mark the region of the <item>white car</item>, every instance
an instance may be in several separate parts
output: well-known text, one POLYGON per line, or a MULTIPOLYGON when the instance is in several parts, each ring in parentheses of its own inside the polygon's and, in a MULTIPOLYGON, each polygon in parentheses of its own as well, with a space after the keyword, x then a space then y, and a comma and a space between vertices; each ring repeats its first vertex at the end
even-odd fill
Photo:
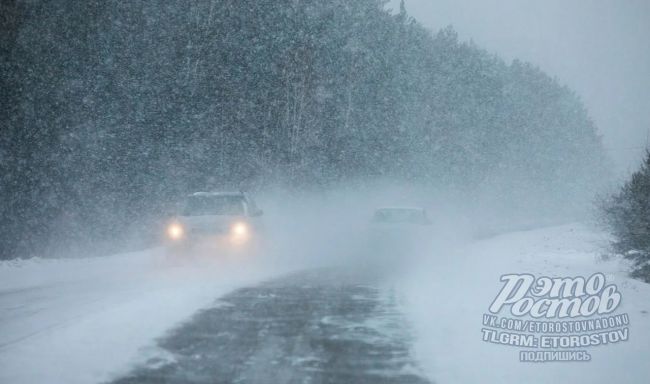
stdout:
POLYGON ((429 225, 431 223, 427 216, 426 209, 419 207, 382 207, 375 210, 372 221, 376 225, 429 225))
POLYGON ((431 234, 430 221, 424 208, 418 207, 382 207, 375 210, 370 225, 369 237, 371 253, 375 261, 391 268, 397 266, 402 262, 413 258, 422 252, 423 248, 431 234))
POLYGON ((257 207, 253 199, 244 192, 197 192, 188 196, 179 208, 179 211, 167 225, 165 235, 168 245, 178 248, 199 245, 210 245, 218 247, 239 248, 245 248, 257 242, 261 228, 260 216, 264 215, 263 211, 257 207))

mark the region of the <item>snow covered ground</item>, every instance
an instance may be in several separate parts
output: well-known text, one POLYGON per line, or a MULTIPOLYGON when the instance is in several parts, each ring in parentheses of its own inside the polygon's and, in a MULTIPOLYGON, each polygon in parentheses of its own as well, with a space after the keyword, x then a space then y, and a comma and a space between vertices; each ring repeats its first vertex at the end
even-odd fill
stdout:
POLYGON ((602 260, 607 240, 606 236, 581 224, 572 224, 528 231, 511 233, 457 247, 441 245, 416 275, 410 275, 401 288, 405 295, 405 310, 411 319, 416 335, 415 354, 430 377, 437 383, 612 383, 647 383, 649 374, 647 363, 650 352, 650 285, 628 278, 625 272, 627 266, 618 260, 602 260), (616 312, 630 314, 629 341, 586 348, 593 358, 588 362, 519 362, 519 347, 482 342, 482 317, 502 287, 499 276, 509 273, 526 273, 556 277, 589 276, 597 272, 604 273, 608 283, 616 284, 622 295, 622 303, 616 312))
MULTIPOLYGON (((414 353, 425 373, 436 383, 493 383, 604 382, 646 383, 648 374, 645 363, 650 352, 650 285, 629 279, 625 272, 627 265, 616 260, 604 260, 600 257, 607 242, 606 236, 581 224, 573 224, 502 235, 469 243, 449 227, 449 234, 436 236, 433 246, 421 255, 424 259, 395 286, 404 299, 402 308, 412 326, 415 338, 414 353), (551 276, 589 276, 595 272, 605 273, 608 283, 616 283, 624 299, 617 312, 630 314, 630 340, 621 343, 587 348, 593 357, 591 362, 520 363, 517 347, 482 342, 483 315, 502 286, 499 277, 506 273, 527 273, 551 276)), ((266 263, 240 261, 223 263, 202 259, 183 262, 169 258, 159 249, 98 258, 49 260, 37 259, 0 262, 0 383, 85 383, 104 382, 138 365, 161 356, 155 340, 202 308, 209 307, 219 297, 238 288, 289 272, 289 268, 266 263)), ((291 270, 306 266, 292 265, 291 270)))
POLYGON ((157 356, 153 340, 203 307, 209 306, 220 296, 238 287, 251 284, 281 272, 272 268, 259 268, 245 262, 225 263, 203 260, 184 262, 168 258, 160 248, 147 251, 95 258, 48 260, 39 259, 10 261, 0 263, 0 383, 64 383, 68 384, 104 382, 135 364, 157 356))

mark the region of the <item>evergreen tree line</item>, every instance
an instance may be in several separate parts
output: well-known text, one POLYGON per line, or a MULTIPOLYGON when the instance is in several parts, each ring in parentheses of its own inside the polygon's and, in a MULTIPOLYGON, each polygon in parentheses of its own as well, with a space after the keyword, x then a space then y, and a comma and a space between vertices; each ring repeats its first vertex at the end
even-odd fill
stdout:
POLYGON ((632 276, 650 283, 650 152, 647 152, 645 159, 639 170, 634 173, 618 192, 601 201, 601 211, 605 224, 614 236, 613 249, 632 262, 632 276))
POLYGON ((470 43, 461 42, 451 27, 432 33, 416 22, 402 9, 396 13, 387 12, 383 0, 287 0, 137 1, 9 0, 0 5, 2 28, 2 134, 0 138, 1 194, 0 257, 38 253, 57 242, 80 243, 111 239, 159 214, 161 203, 193 190, 238 185, 259 189, 276 182, 293 187, 324 187, 348 181, 383 178, 492 196, 505 209, 534 208, 563 213, 580 205, 602 180, 605 160, 599 136, 583 105, 575 93, 535 67, 519 61, 508 63, 470 43))

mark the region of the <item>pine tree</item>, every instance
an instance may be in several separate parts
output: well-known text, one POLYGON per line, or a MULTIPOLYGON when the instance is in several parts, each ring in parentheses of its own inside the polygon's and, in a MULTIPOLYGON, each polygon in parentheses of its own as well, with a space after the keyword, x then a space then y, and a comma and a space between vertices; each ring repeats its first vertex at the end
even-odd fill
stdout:
POLYGON ((638 277, 650 283, 650 151, 647 151, 645 159, 640 169, 631 176, 630 180, 625 183, 619 192, 605 201, 602 208, 605 220, 615 237, 614 248, 619 252, 623 253, 626 257, 634 262, 633 277, 638 277))

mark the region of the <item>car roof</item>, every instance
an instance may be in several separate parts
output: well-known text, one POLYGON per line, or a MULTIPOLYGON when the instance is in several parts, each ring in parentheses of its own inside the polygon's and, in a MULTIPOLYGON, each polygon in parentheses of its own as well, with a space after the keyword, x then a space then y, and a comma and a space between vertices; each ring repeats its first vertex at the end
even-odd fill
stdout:
POLYGON ((195 192, 189 195, 190 196, 214 197, 221 196, 241 197, 245 197, 246 195, 242 192, 228 192, 218 191, 215 191, 211 192, 195 192))
POLYGON ((425 209, 421 207, 407 206, 389 206, 387 207, 379 207, 375 209, 376 213, 377 211, 396 210, 411 210, 424 211, 425 209))

